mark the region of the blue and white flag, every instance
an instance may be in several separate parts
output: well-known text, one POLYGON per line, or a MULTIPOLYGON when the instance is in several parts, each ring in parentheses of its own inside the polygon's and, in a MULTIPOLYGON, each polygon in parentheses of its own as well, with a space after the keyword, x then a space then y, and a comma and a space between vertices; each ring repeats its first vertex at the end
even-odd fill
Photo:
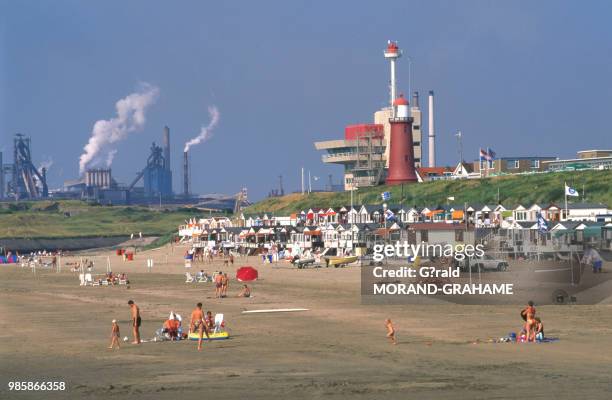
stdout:
POLYGON ((573 196, 578 197, 579 195, 579 194, 574 188, 570 187, 566 184, 565 185, 565 195, 568 196, 573 196))
POLYGON ((481 148, 479 150, 479 155, 480 161, 486 161, 488 157, 488 153, 486 151, 481 148))
POLYGON ((488 148, 487 149, 487 160, 489 161, 493 161, 495 158, 496 154, 492 149, 488 148))
POLYGON ((387 201, 391 199, 391 195, 390 192, 383 192, 381 195, 383 201, 387 201))
POLYGON ((389 209, 388 208, 385 212, 385 216, 386 220, 390 221, 395 220, 395 216, 393 212, 389 209))
POLYGON ((548 223, 544 218, 540 212, 538 212, 536 216, 538 232, 542 234, 546 234, 548 231, 548 223))

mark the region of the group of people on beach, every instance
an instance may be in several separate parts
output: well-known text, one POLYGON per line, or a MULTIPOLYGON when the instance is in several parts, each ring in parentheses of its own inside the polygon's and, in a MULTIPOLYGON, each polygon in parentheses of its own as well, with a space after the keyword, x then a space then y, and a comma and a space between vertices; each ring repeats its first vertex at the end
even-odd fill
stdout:
POLYGON ((229 285, 229 278, 227 274, 220 271, 214 276, 215 290, 215 298, 223 298, 227 297, 227 292, 229 285))
MULTIPOLYGON (((191 313, 189 325, 189 333, 185 334, 181 334, 182 318, 172 310, 169 317, 163 324, 162 332, 173 340, 187 339, 191 333, 198 333, 198 350, 201 350, 204 336, 210 341, 210 334, 214 331, 216 322, 211 311, 203 312, 203 304, 199 302, 191 313)), ((133 339, 132 344, 141 344, 140 332, 140 328, 142 324, 140 309, 133 300, 129 300, 128 304, 130 308, 133 339)), ((111 340, 108 349, 120 348, 120 329, 116 319, 112 319, 111 340)))
POLYGON ((534 305, 534 302, 530 300, 527 306, 521 312, 521 316, 525 322, 517 341, 524 342, 532 342, 539 341, 544 339, 544 326, 540 318, 536 316, 536 309, 534 305))
MULTIPOLYGON (((141 344, 140 332, 140 328, 142 321, 140 314, 140 310, 133 300, 129 300, 128 304, 130 308, 131 318, 131 322, 133 335, 133 339, 132 344, 141 344)), ((111 342, 108 349, 112 349, 116 346, 120 349, 120 329, 116 319, 112 319, 111 338, 111 342)))
POLYGON ((223 259, 224 265, 234 265, 234 255, 229 249, 203 248, 200 247, 196 248, 191 248, 185 251, 185 257, 191 257, 193 261, 197 261, 211 263, 213 262, 215 257, 219 257, 223 259))

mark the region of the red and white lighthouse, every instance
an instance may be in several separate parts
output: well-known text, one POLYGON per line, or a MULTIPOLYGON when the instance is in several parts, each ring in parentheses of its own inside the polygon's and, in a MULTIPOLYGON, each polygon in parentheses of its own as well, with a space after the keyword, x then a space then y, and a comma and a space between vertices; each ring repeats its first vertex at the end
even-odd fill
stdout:
POLYGON ((415 169, 413 144, 412 127, 413 118, 410 116, 409 103, 401 94, 398 98, 393 101, 393 117, 389 119, 390 126, 389 157, 389 166, 386 181, 387 185, 394 185, 404 183, 410 183, 418 181, 415 169))

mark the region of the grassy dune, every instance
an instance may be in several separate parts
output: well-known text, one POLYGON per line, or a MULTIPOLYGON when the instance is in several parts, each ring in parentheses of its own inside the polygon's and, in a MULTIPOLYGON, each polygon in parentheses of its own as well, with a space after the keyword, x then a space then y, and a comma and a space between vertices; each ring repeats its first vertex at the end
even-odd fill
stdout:
POLYGON ((115 206, 94 206, 78 201, 44 201, 36 202, 7 203, 0 205, 0 237, 7 238, 56 238, 127 235, 140 232, 146 235, 162 236, 174 231, 184 220, 197 215, 196 211, 181 209, 175 211, 157 210, 134 206, 129 207, 115 206))
MULTIPOLYGON (((385 191, 391 192, 392 198, 389 203, 399 203, 419 206, 445 204, 450 195, 456 199, 451 203, 460 204, 465 202, 497 204, 499 190, 499 201, 504 204, 512 205, 520 203, 526 205, 536 202, 547 204, 552 201, 563 205, 564 197, 564 181, 575 188, 582 194, 584 188, 585 198, 571 198, 571 201, 601 202, 612 206, 612 171, 580 171, 571 172, 525 175, 512 175, 476 180, 436 181, 419 184, 413 184, 401 186, 381 186, 370 188, 362 188, 355 192, 354 203, 378 204, 383 202, 379 194, 385 191)), ((292 194, 281 197, 266 199, 246 209, 245 213, 259 213, 263 212, 284 213, 293 212, 312 207, 332 207, 350 204, 350 193, 313 193, 309 195, 292 194)))

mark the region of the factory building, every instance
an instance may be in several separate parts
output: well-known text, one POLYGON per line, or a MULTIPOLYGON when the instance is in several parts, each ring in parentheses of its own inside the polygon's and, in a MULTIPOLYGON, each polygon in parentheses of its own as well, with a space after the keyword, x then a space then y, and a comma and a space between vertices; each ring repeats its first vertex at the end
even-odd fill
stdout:
POLYGON ((172 181, 172 174, 170 166, 170 129, 166 126, 163 131, 162 140, 163 146, 159 146, 153 143, 144 168, 138 172, 130 184, 121 184, 114 180, 110 168, 89 168, 80 179, 65 181, 63 190, 53 194, 55 198, 79 198, 85 200, 98 202, 104 204, 141 204, 158 203, 162 198, 166 201, 173 200, 172 181), (142 181, 143 186, 135 186, 142 181))
POLYGON ((16 200, 26 199, 30 200, 44 198, 48 197, 48 189, 46 175, 47 171, 44 167, 39 170, 33 164, 31 152, 31 139, 19 133, 14 136, 13 159, 13 164, 3 164, 3 156, 0 152, 0 198, 10 197, 16 200))
POLYGON ((172 196, 172 187, 171 172, 165 156, 169 157, 169 152, 154 144, 153 142, 151 149, 151 153, 147 161, 147 165, 143 171, 144 189, 144 193, 145 197, 151 197, 158 196, 167 197, 172 196))
POLYGON ((577 152, 577 158, 569 159, 562 159, 546 160, 542 162, 543 165, 546 170, 555 171, 570 171, 586 169, 612 170, 612 150, 584 150, 577 152))
MULTIPOLYGON (((323 163, 343 165, 344 169, 344 190, 351 190, 356 187, 373 186, 386 182, 390 158, 391 125, 390 120, 394 119, 394 111, 393 104, 397 97, 395 68, 397 59, 401 57, 401 51, 395 42, 389 41, 384 53, 385 58, 390 62, 390 104, 374 113, 374 123, 366 123, 346 126, 344 139, 314 142, 315 149, 327 152, 322 157, 323 163)), ((412 122, 412 149, 414 164, 418 169, 422 164, 422 115, 419 104, 419 93, 414 91, 412 105, 408 105, 408 112, 412 122)), ((433 92, 430 92, 430 106, 431 120, 433 120, 433 92)), ((433 131, 430 131, 430 143, 433 143, 433 131)))

